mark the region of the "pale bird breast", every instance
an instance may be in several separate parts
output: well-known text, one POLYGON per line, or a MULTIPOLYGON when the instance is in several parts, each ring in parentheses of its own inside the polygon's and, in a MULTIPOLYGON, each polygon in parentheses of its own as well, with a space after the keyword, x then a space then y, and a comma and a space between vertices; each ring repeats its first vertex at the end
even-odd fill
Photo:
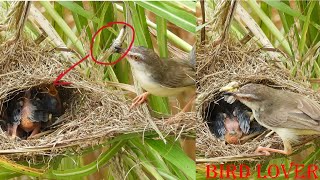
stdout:
POLYGON ((298 142, 299 139, 298 134, 299 136, 299 131, 296 129, 281 128, 277 128, 273 127, 271 130, 275 131, 280 137, 283 141, 284 140, 292 142, 298 142))
POLYGON ((171 88, 163 86, 153 79, 151 74, 146 71, 142 71, 136 70, 134 74, 135 76, 135 77, 143 89, 152 94, 158 96, 166 97, 167 96, 174 96, 182 92, 187 90, 189 88, 184 87, 180 88, 171 88))

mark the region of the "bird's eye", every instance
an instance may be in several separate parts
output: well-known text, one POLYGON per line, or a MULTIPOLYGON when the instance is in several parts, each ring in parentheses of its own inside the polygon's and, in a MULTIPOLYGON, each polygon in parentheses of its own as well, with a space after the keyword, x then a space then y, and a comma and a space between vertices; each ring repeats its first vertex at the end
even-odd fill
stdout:
POLYGON ((135 61, 139 60, 139 57, 137 56, 132 57, 135 59, 133 60, 137 60, 135 61))

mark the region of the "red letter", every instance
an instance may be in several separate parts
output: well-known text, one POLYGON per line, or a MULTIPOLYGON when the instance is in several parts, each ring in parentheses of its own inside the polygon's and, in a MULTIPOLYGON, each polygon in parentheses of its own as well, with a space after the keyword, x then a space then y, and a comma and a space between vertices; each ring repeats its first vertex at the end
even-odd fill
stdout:
POLYGON ((295 171, 295 179, 299 178, 303 178, 306 176, 302 175, 301 177, 298 177, 298 173, 301 172, 304 167, 304 164, 299 164, 301 165, 298 164, 296 165, 294 166, 296 166, 295 171), (300 166, 303 168, 299 169, 299 167, 300 166))
POLYGON ((211 165, 213 166, 212 172, 214 173, 214 176, 210 176, 210 165, 207 165, 206 168, 206 178, 216 178, 217 174, 217 172, 215 170, 217 169, 215 165, 211 165))
POLYGON ((232 164, 229 165, 228 164, 226 170, 227 168, 227 174, 226 178, 229 178, 229 173, 232 172, 233 178, 234 179, 236 179, 236 177, 234 173, 236 169, 236 166, 232 164), (230 167, 232 167, 232 171, 231 168, 230 167))
POLYGON ((269 166, 268 171, 268 175, 272 178, 277 178, 279 175, 280 171, 277 165, 273 164, 274 165, 269 166), (271 170, 273 166, 274 167, 276 168, 276 172, 275 176, 272 176, 271 170))
POLYGON ((313 172, 313 174, 314 176, 313 175, 314 179, 317 179, 318 177, 316 173, 317 170, 319 169, 317 165, 313 164, 312 164, 308 166, 308 178, 311 179, 311 172, 313 172), (312 170, 311 171, 311 167, 316 167, 312 170))
POLYGON ((222 180, 223 176, 224 164, 220 164, 220 177, 222 180))
POLYGON ((263 175, 265 176, 261 177, 261 164, 258 164, 257 167, 258 174, 258 178, 262 178, 266 178, 266 175, 263 175))
POLYGON ((250 167, 244 164, 240 164, 240 170, 239 168, 240 174, 240 178, 244 178, 248 178, 250 175, 250 167), (243 174, 243 166, 246 170, 246 176, 244 177, 243 174))
POLYGON ((290 167, 288 171, 286 171, 285 167, 282 163, 281 165, 283 172, 284 172, 285 178, 289 178, 289 174, 291 170, 292 164, 294 163, 290 163, 290 167))

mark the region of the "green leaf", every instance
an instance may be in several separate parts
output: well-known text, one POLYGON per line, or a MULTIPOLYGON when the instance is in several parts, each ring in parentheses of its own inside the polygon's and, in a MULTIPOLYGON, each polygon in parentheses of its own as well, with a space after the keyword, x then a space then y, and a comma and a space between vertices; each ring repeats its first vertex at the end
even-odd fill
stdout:
POLYGON ((145 36, 147 35, 143 32, 143 29, 140 21, 139 20, 139 16, 137 11, 136 8, 135 4, 132 2, 126 2, 129 6, 131 10, 132 20, 133 25, 135 30, 137 42, 136 40, 134 43, 136 46, 138 45, 146 47, 151 48, 147 46, 149 45, 148 44, 145 36))
POLYGON ((42 5, 55 21, 60 26, 64 33, 68 36, 79 52, 80 54, 84 56, 85 55, 85 51, 82 44, 78 39, 76 35, 75 35, 71 29, 60 15, 55 11, 53 7, 50 3, 51 2, 45 1, 40 1, 39 3, 42 5))
MULTIPOLYGON (((0 157, 0 167, 2 167, 10 171, 19 173, 24 174, 29 176, 38 177, 42 176, 43 174, 43 170, 36 169, 31 167, 18 164, 14 162, 3 157, 0 157)), ((11 175, 9 174, 3 174, 6 175, 11 175)))
POLYGON ((306 41, 306 38, 310 22, 310 17, 316 2, 317 1, 311 1, 311 4, 309 8, 308 9, 306 21, 304 22, 302 31, 301 36, 301 40, 299 44, 299 51, 303 56, 304 52, 304 49, 306 41))
POLYGON ((82 177, 91 174, 95 172, 101 167, 107 163, 115 154, 119 152, 126 141, 119 141, 111 146, 107 151, 101 154, 97 160, 89 164, 79 168, 64 170, 53 170, 49 171, 46 175, 47 178, 53 178, 53 179, 57 178, 70 179, 68 178, 82 177))
POLYGON ((166 19, 172 23, 190 32, 195 33, 196 27, 196 18, 194 15, 179 8, 173 7, 169 5, 159 1, 137 1, 136 3, 152 12, 161 17, 166 19))
POLYGON ((195 179, 196 174, 195 169, 196 169, 195 162, 188 157, 183 151, 180 146, 178 141, 170 141, 169 140, 167 144, 164 144, 162 140, 146 139, 145 142, 158 152, 164 158, 169 162, 176 166, 177 167, 185 174, 188 179, 195 179))
MULTIPOLYGON (((278 0, 264 0, 262 1, 273 7, 284 13, 288 14, 299 19, 303 21, 306 21, 307 18, 298 11, 293 9, 289 6, 284 3, 285 2, 281 2, 278 0)), ((313 26, 319 30, 320 30, 320 25, 314 22, 310 22, 313 26)))
POLYGON ((67 1, 56 1, 60 4, 66 8, 68 8, 70 11, 82 16, 82 17, 86 17, 85 18, 93 21, 94 22, 99 23, 99 18, 98 18, 91 12, 86 10, 75 2, 67 1))
MULTIPOLYGON (((66 41, 65 36, 64 38, 64 33, 60 27, 55 21, 53 24, 53 28, 54 27, 56 31, 63 40, 66 41)), ((54 2, 54 8, 57 13, 58 13, 62 18, 64 14, 63 11, 64 10, 62 6, 56 2, 54 2)))
MULTIPOLYGON (((77 28, 79 34, 81 34, 82 33, 84 29, 86 29, 86 33, 88 38, 87 37, 88 41, 92 36, 91 30, 89 26, 89 22, 88 19, 76 13, 71 11, 75 22, 75 24, 77 28)), ((76 2, 74 3, 76 3, 83 8, 82 2, 78 1, 76 2)))
POLYGON ((172 175, 169 170, 165 163, 162 159, 158 152, 153 149, 149 146, 143 143, 141 138, 134 138, 136 139, 131 139, 130 142, 132 144, 132 148, 135 146, 137 148, 147 157, 149 161, 150 161, 156 166, 158 170, 166 171, 168 173, 172 175))
MULTIPOLYGON (((191 51, 192 47, 191 45, 190 45, 182 39, 173 33, 171 31, 167 30, 167 36, 168 40, 172 43, 177 47, 181 48, 183 50, 188 52, 191 51)), ((157 29, 157 25, 151 21, 149 20, 147 20, 147 22, 148 26, 154 29, 157 29)), ((116 9, 122 13, 124 12, 123 7, 117 4, 115 4, 116 9)))
POLYGON ((149 48, 153 48, 153 46, 150 33, 148 27, 147 21, 144 8, 138 5, 136 6, 137 12, 139 15, 139 17, 142 28, 143 33, 149 48))
POLYGON ((159 46, 159 51, 160 57, 167 58, 168 56, 168 47, 166 35, 167 29, 167 21, 165 19, 158 16, 156 16, 157 30, 157 42, 159 46))
POLYGON ((3 180, 9 179, 20 176, 23 174, 12 172, 13 171, 9 172, 6 172, 1 170, 0 173, 0 179, 3 180))
POLYGON ((281 32, 279 31, 275 25, 267 15, 261 10, 256 1, 252 0, 248 0, 247 2, 250 6, 253 11, 258 15, 263 22, 264 23, 268 26, 270 31, 275 37, 279 42, 287 53, 291 56, 292 56, 292 52, 291 50, 288 42, 281 32))

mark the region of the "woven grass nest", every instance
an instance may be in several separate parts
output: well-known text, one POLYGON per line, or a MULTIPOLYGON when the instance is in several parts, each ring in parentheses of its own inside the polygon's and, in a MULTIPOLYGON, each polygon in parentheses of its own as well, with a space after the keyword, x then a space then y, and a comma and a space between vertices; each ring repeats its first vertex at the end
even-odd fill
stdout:
POLYGON ((197 82, 197 90, 198 96, 197 100, 199 121, 197 132, 197 156, 204 159, 199 161, 208 162, 206 159, 211 159, 210 162, 221 162, 245 160, 256 160, 256 158, 265 159, 261 156, 253 155, 255 149, 259 146, 270 146, 276 148, 283 148, 281 139, 274 133, 270 135, 270 130, 267 130, 256 138, 239 145, 227 144, 216 138, 210 131, 208 125, 205 120, 206 111, 210 104, 218 101, 221 97, 221 93, 219 89, 234 81, 239 82, 241 86, 248 83, 261 83, 275 88, 279 88, 288 90, 308 96, 310 98, 320 102, 320 95, 312 90, 307 82, 303 78, 291 77, 288 71, 276 64, 270 56, 266 56, 266 52, 253 45, 248 44, 244 45, 235 40, 230 39, 225 41, 221 44, 213 48, 210 44, 201 46, 197 50, 197 60, 198 64, 197 73, 198 77, 197 82))
MULTIPOLYGON (((125 99, 123 91, 103 84, 86 79, 82 76, 75 69, 63 77, 63 81, 72 82, 70 86, 58 87, 59 94, 64 105, 64 114, 58 118, 60 124, 53 128, 49 129, 48 133, 35 139, 25 140, 13 140, 9 139, 5 128, 0 128, 0 155, 5 155, 9 158, 15 160, 23 160, 38 157, 50 156, 50 157, 62 154, 67 151, 79 152, 83 149, 89 147, 99 144, 117 135, 136 132, 141 132, 153 130, 141 108, 129 109, 131 102, 125 99)), ((52 83, 59 74, 68 68, 71 64, 66 62, 59 53, 47 50, 51 48, 42 47, 32 41, 23 38, 13 45, 0 47, 0 108, 4 108, 3 104, 18 91, 25 90, 29 88, 52 83)), ((164 135, 171 134, 179 135, 183 132, 194 130, 194 117, 191 112, 178 117, 182 118, 180 122, 181 126, 177 124, 163 126, 164 119, 160 119, 152 118, 164 135)))

